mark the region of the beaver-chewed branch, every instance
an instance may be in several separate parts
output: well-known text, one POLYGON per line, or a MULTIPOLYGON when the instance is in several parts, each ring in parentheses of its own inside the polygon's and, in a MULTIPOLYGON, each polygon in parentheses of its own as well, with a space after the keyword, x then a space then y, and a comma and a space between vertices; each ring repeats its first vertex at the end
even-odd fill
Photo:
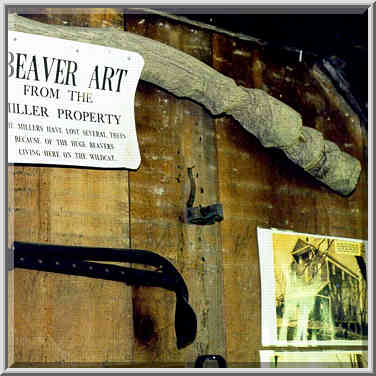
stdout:
POLYGON ((283 150, 287 157, 317 179, 335 191, 346 196, 354 190, 358 181, 361 169, 360 162, 350 155, 340 150, 338 146, 324 139, 321 133, 314 129, 303 126, 301 116, 289 106, 258 89, 250 89, 239 86, 230 78, 220 73, 192 56, 154 40, 130 33, 108 28, 103 29, 48 25, 12 14, 8 21, 9 30, 59 38, 133 51, 143 56, 145 62, 141 79, 161 87, 179 97, 189 98, 203 105, 213 114, 230 114, 249 132, 256 136, 265 147, 274 147, 283 150))

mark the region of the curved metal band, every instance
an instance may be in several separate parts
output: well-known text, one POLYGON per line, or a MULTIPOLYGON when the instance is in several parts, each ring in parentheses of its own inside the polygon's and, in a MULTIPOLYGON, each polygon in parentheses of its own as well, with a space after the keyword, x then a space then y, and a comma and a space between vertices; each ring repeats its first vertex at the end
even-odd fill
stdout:
POLYGON ((197 321, 195 313, 188 303, 189 299, 188 290, 183 278, 172 264, 165 258, 151 251, 127 249, 114 249, 91 247, 66 246, 18 242, 14 242, 13 247, 9 249, 13 267, 88 277, 123 282, 128 285, 161 287, 176 293, 175 329, 178 349, 188 346, 194 341, 197 331, 197 321), (124 262, 142 264, 157 267, 157 271, 143 270, 108 264, 102 264, 90 261, 101 261, 124 262))

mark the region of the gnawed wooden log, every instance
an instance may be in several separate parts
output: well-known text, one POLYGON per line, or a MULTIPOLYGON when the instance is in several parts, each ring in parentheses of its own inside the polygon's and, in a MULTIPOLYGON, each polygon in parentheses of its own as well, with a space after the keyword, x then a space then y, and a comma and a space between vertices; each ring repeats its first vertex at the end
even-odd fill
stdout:
POLYGON ((303 126, 301 116, 289 106, 258 89, 250 89, 239 86, 230 78, 223 75, 200 61, 178 50, 153 40, 137 35, 108 28, 101 29, 48 25, 12 14, 8 18, 8 26, 9 30, 60 38, 138 52, 144 59, 145 63, 141 79, 161 87, 179 97, 189 98, 205 106, 213 115, 224 114, 232 115, 245 129, 257 137, 264 147, 275 147, 283 150, 287 157, 317 179, 335 191, 346 196, 353 192, 358 181, 361 169, 360 162, 349 154, 341 151, 337 145, 324 139, 320 132, 308 127, 303 126))

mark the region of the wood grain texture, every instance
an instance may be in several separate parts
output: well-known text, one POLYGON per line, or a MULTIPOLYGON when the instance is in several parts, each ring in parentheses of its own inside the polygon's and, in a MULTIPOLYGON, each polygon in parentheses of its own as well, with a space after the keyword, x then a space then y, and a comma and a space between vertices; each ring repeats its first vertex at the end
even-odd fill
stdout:
POLYGON ((121 9, 109 8, 70 8, 66 7, 62 8, 37 8, 17 7, 17 14, 21 15, 34 20, 48 24, 55 25, 73 26, 92 27, 109 27, 123 30, 124 26, 123 17, 123 13, 121 9))
MULTIPOLYGON (((197 186, 195 205, 208 205, 218 202, 215 130, 212 118, 201 106, 190 101, 178 99, 158 88, 143 83, 138 86, 136 98, 136 115, 137 129, 143 161, 140 170, 130 175, 131 238, 133 247, 152 248, 172 261, 185 278, 190 294, 190 301, 198 319, 198 333, 195 342, 187 348, 177 352, 175 334, 173 329, 174 299, 171 293, 146 289, 134 289, 135 327, 140 328, 139 335, 136 339, 134 359, 141 362, 181 362, 182 366, 193 364, 198 355, 216 353, 224 355, 225 350, 221 240, 217 225, 201 227, 182 223, 184 212, 190 189, 187 168, 192 166, 197 186), (146 321, 154 330, 149 336, 143 335, 146 331, 146 321)), ((153 16, 129 15, 126 19, 127 30, 168 44, 204 61, 211 61, 210 36, 199 30, 153 16)))
MULTIPOLYGON (((7 322, 8 326, 8 331, 7 335, 8 343, 8 356, 7 358, 8 366, 14 364, 15 361, 14 356, 14 288, 14 270, 9 270, 7 278, 8 285, 7 294, 7 298, 8 308, 7 306, 8 320, 7 322)), ((14 166, 8 166, 7 177, 7 182, 8 184, 7 191, 8 225, 7 232, 8 238, 8 242, 7 246, 10 248, 14 240, 14 215, 15 211, 14 200, 14 166)), ((9 262, 12 260, 8 260, 9 262)))
MULTIPOLYGON (((229 366, 238 367, 244 361, 248 367, 254 365, 258 360, 258 356, 261 330, 259 269, 257 247, 256 226, 269 226, 270 210, 271 205, 267 202, 272 193, 267 169, 261 167, 269 164, 271 158, 264 150, 256 138, 244 132, 237 122, 228 117, 216 120, 218 160, 218 173, 220 200, 224 207, 225 219, 221 225, 223 246, 224 278, 224 302, 227 346, 226 351, 226 358, 229 366)), ((235 41, 218 34, 213 34, 213 67, 223 73, 231 75, 236 82, 248 86, 255 81, 255 75, 252 70, 252 50, 246 45, 235 41)))
MULTIPOLYGON (((133 341, 132 310, 131 288, 119 283, 28 270, 16 269, 14 273, 14 349, 13 360, 16 364, 56 364, 60 366, 89 365, 100 366, 109 362, 131 362, 133 341)), ((129 246, 129 225, 128 172, 124 170, 92 170, 94 169, 19 166, 14 168, 13 184, 14 212, 13 230, 15 240, 22 241, 67 245, 95 246, 124 248, 129 246)), ((73 14, 64 10, 57 16, 48 10, 40 18, 46 17, 49 23, 60 23, 69 22, 76 25, 98 26, 98 18, 92 14, 73 14)))
MULTIPOLYGON (((287 61, 271 49, 217 33, 213 33, 158 16, 125 14, 126 30, 170 45, 203 61, 247 88, 258 88, 279 99, 301 114, 304 124, 323 133, 325 137, 361 161, 363 169, 355 192, 348 197, 341 197, 317 181, 287 159, 281 151, 265 149, 257 138, 245 131, 237 121, 227 116, 213 117, 197 103, 176 97, 151 84, 139 82, 135 103, 136 125, 142 160, 139 170, 133 172, 41 167, 17 167, 9 169, 9 219, 9 239, 64 244, 141 248, 154 251, 169 259, 183 275, 190 293, 190 301, 198 317, 198 336, 193 344, 182 350, 177 350, 174 328, 175 295, 159 288, 127 288, 116 283, 93 281, 81 277, 53 276, 46 273, 19 270, 15 272, 14 351, 10 353, 11 363, 31 365, 57 363, 68 366, 75 362, 89 366, 180 367, 192 366, 198 354, 215 353, 224 355, 230 367, 259 367, 258 352, 261 348, 261 292, 256 227, 273 227, 300 232, 367 239, 368 233, 367 136, 358 119, 320 70, 297 61, 287 61), (221 202, 224 208, 224 222, 212 226, 202 227, 185 225, 182 220, 190 189, 187 168, 192 166, 197 185, 196 204, 206 205, 221 202)), ((107 10, 94 17, 79 18, 83 25, 105 25, 108 16, 119 28, 120 15, 107 10)), ((75 25, 79 16, 55 14, 44 22, 75 25)))
MULTIPOLYGON (((222 231, 224 262, 225 312, 227 347, 227 361, 233 366, 253 367, 258 364, 258 351, 261 347, 260 306, 260 291, 258 253, 256 227, 272 227, 300 232, 367 239, 367 193, 366 172, 362 173, 357 189, 349 198, 337 196, 320 184, 309 179, 306 174, 291 163, 278 150, 271 150, 266 154, 256 139, 244 133, 229 117, 216 120, 220 199, 223 204, 227 219, 221 224, 222 231)), ((326 138, 336 143, 366 164, 364 156, 366 138, 357 118, 325 79, 303 64, 287 63, 273 54, 254 45, 230 39, 218 34, 213 34, 213 66, 221 72, 234 78, 238 84, 250 87, 255 86, 282 100, 302 114, 304 123, 323 132, 326 138)))

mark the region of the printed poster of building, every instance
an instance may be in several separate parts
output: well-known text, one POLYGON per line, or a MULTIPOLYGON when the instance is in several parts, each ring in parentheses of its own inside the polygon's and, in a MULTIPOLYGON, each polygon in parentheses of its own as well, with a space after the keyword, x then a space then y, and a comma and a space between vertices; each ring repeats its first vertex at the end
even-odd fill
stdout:
POLYGON ((288 351, 266 350, 262 350, 260 353, 261 368, 364 368, 362 369, 368 368, 368 351, 344 350, 307 351, 288 351))
POLYGON ((347 345, 367 345, 368 333, 368 301, 366 251, 366 242, 360 240, 329 237, 272 230, 258 229, 259 254, 260 258, 262 294, 262 331, 263 345, 330 345, 334 344, 347 345))

